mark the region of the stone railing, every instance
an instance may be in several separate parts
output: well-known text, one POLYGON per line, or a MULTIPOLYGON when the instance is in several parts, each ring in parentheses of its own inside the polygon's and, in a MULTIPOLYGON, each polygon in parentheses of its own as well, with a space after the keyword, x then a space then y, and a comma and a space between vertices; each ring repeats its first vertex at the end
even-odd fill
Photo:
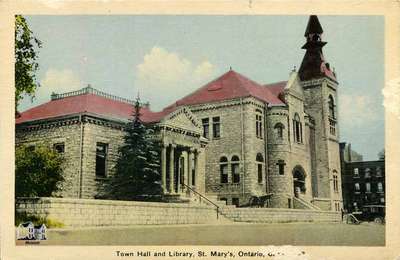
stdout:
MULTIPOLYGON (((95 89, 88 85, 88 86, 79 90, 58 94, 53 92, 51 95, 51 100, 56 100, 74 96, 82 95, 87 94, 92 94, 110 99, 134 105, 136 101, 128 99, 109 94, 105 92, 95 89)), ((140 105, 145 107, 149 107, 149 102, 144 102, 146 103, 140 103, 140 105)))

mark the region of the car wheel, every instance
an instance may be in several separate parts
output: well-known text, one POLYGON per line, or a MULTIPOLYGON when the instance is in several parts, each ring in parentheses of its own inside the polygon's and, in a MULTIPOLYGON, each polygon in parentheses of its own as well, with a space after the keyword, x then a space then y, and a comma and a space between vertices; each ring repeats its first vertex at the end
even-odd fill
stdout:
POLYGON ((378 224, 382 224, 383 222, 382 218, 377 217, 377 218, 374 219, 374 222, 378 224))

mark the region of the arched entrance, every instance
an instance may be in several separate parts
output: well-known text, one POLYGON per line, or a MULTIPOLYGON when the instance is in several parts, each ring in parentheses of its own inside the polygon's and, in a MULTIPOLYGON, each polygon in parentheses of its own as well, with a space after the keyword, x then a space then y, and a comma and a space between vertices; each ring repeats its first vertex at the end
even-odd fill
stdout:
POLYGON ((306 191, 305 181, 306 175, 304 169, 300 166, 296 166, 293 170, 292 175, 293 173, 293 181, 294 193, 295 197, 299 197, 300 194, 304 194, 306 191))

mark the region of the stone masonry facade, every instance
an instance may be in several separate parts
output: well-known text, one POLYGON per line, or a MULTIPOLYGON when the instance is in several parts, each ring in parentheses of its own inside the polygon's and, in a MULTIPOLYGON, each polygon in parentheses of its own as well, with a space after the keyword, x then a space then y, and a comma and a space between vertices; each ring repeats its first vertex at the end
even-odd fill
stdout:
MULTIPOLYGON (((292 70, 287 81, 269 85, 261 85, 232 70, 159 112, 151 112, 148 107, 143 107, 143 122, 153 127, 156 132, 155 136, 162 143, 161 162, 162 187, 165 195, 189 196, 195 192, 224 201, 229 205, 246 206, 255 198, 265 198, 265 206, 275 208, 308 208, 316 210, 340 211, 343 207, 337 114, 337 98, 338 84, 335 73, 331 71, 322 54, 322 48, 326 43, 321 41, 322 30, 317 19, 312 16, 306 30, 306 53, 299 71, 292 70)), ((16 145, 34 145, 38 143, 63 144, 66 163, 64 172, 66 180, 58 196, 69 198, 95 198, 102 183, 113 174, 119 147, 124 143, 124 126, 132 117, 132 101, 89 88, 78 91, 52 95, 52 101, 22 113, 16 124, 16 145), (61 106, 67 107, 62 115, 48 113, 61 106), (83 103, 88 106, 83 108, 78 107, 83 103)))

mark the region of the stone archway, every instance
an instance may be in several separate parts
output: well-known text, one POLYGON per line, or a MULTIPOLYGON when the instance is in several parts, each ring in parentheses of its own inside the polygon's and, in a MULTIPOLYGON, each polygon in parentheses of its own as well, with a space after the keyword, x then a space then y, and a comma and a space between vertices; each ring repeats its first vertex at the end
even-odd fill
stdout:
POLYGON ((294 195, 295 197, 299 197, 300 194, 304 194, 306 192, 306 188, 305 183, 306 175, 304 169, 300 166, 299 165, 295 167, 292 172, 293 178, 293 185, 294 195))

